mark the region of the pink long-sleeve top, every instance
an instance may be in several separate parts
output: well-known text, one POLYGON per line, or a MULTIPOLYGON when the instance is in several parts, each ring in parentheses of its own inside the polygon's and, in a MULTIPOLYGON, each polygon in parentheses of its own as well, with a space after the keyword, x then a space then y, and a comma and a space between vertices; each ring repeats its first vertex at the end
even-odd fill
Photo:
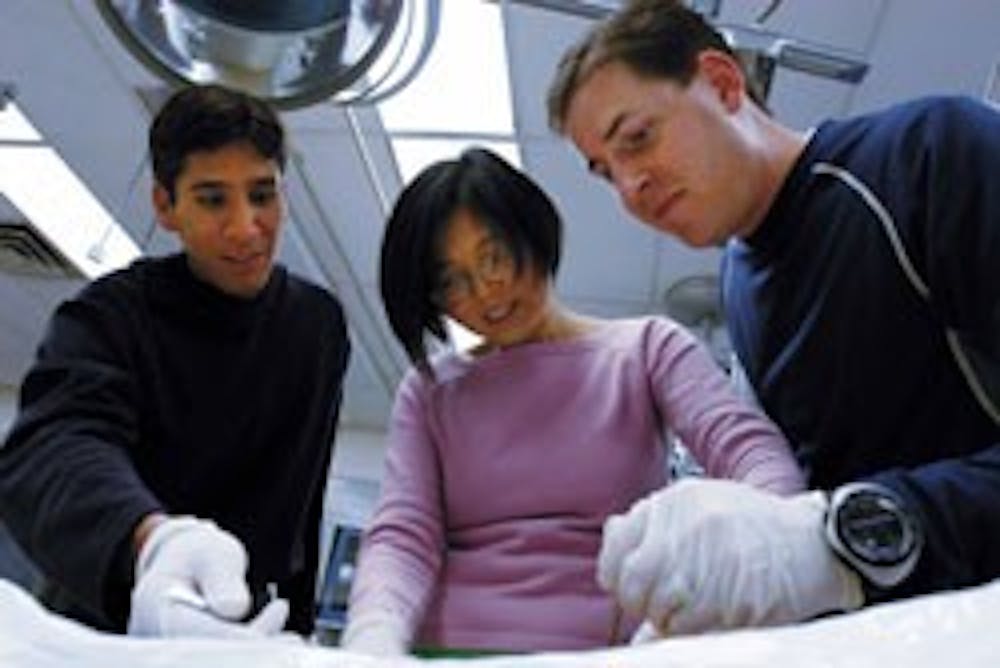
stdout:
MULTIPOLYGON (((435 379, 411 371, 401 383, 393 410, 380 501, 365 536, 348 610, 351 620, 387 615, 402 622, 417 646, 529 651, 588 648, 607 644, 614 614, 614 603, 594 582, 603 521, 669 481, 664 434, 667 428, 682 440, 709 476, 737 479, 784 494, 802 488, 803 478, 778 427, 733 393, 728 380, 701 344, 678 324, 660 317, 613 321, 575 340, 526 344, 474 358, 451 353, 434 361, 435 379)), ((626 620, 618 640, 627 640, 637 620, 626 620)))

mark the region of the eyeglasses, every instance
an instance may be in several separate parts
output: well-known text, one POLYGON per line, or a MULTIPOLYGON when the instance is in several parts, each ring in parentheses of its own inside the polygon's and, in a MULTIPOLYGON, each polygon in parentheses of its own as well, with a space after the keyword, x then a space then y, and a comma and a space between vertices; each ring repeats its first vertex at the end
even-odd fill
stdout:
POLYGON ((493 283, 510 280, 513 276, 515 267, 515 258, 507 245, 499 241, 492 241, 481 253, 477 261, 473 273, 466 270, 449 267, 441 271, 431 292, 431 301, 441 307, 445 307, 457 304, 473 296, 475 286, 474 282, 478 279, 481 283, 493 283))

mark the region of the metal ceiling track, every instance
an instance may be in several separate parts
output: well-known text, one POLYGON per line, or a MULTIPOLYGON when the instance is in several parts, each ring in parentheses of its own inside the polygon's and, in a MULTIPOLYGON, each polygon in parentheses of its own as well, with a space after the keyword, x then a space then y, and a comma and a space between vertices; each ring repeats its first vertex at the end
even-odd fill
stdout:
MULTIPOLYGON (((768 61, 771 66, 775 65, 821 77, 851 83, 858 83, 863 79, 869 67, 866 61, 858 54, 827 45, 809 42, 768 30, 757 24, 743 25, 719 23, 716 19, 721 7, 721 0, 690 0, 687 5, 706 16, 726 38, 732 48, 745 57, 751 55, 750 62, 768 61)), ((500 0, 512 4, 528 6, 595 20, 605 17, 620 7, 622 2, 613 0, 500 0)))

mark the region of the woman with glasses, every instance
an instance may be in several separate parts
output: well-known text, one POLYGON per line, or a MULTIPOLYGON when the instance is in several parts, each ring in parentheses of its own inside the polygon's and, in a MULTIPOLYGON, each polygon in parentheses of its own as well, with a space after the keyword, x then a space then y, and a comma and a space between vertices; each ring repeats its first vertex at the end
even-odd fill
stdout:
POLYGON ((401 382, 393 411, 381 497, 365 537, 353 588, 343 646, 368 653, 403 654, 413 647, 481 652, 580 649, 626 641, 640 620, 624 618, 594 580, 604 520, 667 483, 666 429, 680 438, 709 476, 737 479, 782 494, 802 489, 802 476, 779 429, 732 392, 727 378, 696 338, 673 321, 658 316, 608 321, 573 312, 560 304, 552 288, 561 252, 561 220, 551 200, 531 179, 489 151, 472 148, 457 159, 432 164, 404 189, 388 221, 381 253, 381 291, 390 324, 416 367, 401 382), (468 352, 427 353, 426 333, 445 340, 445 316, 481 335, 482 344, 468 352))

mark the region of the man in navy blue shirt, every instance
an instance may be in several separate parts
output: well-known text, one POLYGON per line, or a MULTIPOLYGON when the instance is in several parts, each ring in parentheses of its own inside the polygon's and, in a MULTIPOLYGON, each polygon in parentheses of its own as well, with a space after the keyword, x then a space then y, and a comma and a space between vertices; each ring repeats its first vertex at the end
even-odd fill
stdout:
POLYGON ((789 499, 769 498, 734 484, 706 481, 683 482, 647 499, 607 525, 598 576, 628 610, 644 614, 659 631, 677 633, 795 621, 884 600, 983 583, 1000 575, 1000 423, 1000 117, 995 108, 962 97, 919 100, 859 118, 826 122, 806 136, 782 126, 766 113, 725 40, 701 16, 673 0, 636 0, 595 28, 563 57, 549 94, 552 127, 572 140, 596 175, 610 181, 633 216, 698 248, 726 244, 722 274, 723 300, 733 344, 763 407, 788 435, 815 491, 789 499))

